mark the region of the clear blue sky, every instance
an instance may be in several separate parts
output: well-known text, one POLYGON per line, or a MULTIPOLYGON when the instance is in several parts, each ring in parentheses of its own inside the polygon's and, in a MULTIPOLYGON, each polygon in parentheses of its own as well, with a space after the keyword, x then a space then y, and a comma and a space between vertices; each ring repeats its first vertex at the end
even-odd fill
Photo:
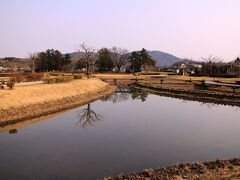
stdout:
POLYGON ((11 56, 26 57, 29 52, 34 52, 43 51, 49 48, 59 49, 62 53, 75 51, 77 46, 82 42, 92 45, 96 48, 117 46, 131 50, 137 50, 143 47, 149 50, 158 50, 168 52, 180 57, 185 57, 198 59, 211 55, 219 56, 226 60, 231 60, 240 55, 240 0, 0 0, 0 57, 11 56))

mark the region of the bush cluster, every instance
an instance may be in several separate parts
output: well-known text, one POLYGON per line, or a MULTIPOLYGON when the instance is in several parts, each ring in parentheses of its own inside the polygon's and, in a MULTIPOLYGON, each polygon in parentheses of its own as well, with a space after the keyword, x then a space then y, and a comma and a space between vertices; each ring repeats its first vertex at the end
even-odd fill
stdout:
POLYGON ((26 77, 27 81, 39 81, 43 79, 44 73, 26 73, 26 77))
POLYGON ((15 78, 16 82, 19 83, 25 81, 26 81, 26 75, 25 75, 22 73, 14 73, 10 74, 10 76, 11 77, 15 78))
POLYGON ((9 77, 9 73, 0 73, 0 77, 9 77))
POLYGON ((1 77, 11 77, 15 78, 15 80, 17 83, 22 82, 38 81, 42 80, 42 79, 44 75, 44 73, 29 73, 31 72, 24 73, 16 72, 16 73, 0 74, 1 77))

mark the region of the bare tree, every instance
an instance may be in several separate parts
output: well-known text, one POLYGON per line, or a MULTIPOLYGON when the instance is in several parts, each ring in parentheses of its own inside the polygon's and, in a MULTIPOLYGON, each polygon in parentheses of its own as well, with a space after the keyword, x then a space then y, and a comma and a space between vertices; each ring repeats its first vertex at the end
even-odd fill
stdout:
POLYGON ((211 55, 210 55, 206 58, 202 57, 202 61, 203 60, 207 63, 215 63, 219 61, 219 58, 211 55))
POLYGON ((111 52, 111 54, 113 61, 114 64, 117 69, 118 72, 120 72, 121 68, 125 65, 126 65, 129 60, 129 54, 127 49, 117 48, 119 47, 114 47, 110 50, 111 52))
POLYGON ((81 114, 80 120, 78 121, 76 125, 81 127, 84 128, 88 127, 89 126, 94 126, 94 122, 95 124, 96 122, 101 120, 101 115, 97 114, 94 110, 92 110, 89 103, 87 106, 87 108, 83 109, 82 113, 81 114))
POLYGON ((29 57, 28 57, 32 72, 33 73, 35 73, 36 66, 38 55, 37 53, 29 53, 29 57))
POLYGON ((78 51, 83 53, 83 56, 80 58, 86 63, 87 67, 87 78, 89 78, 91 73, 92 73, 92 69, 94 65, 96 59, 94 53, 95 53, 95 49, 93 47, 89 46, 84 43, 83 42, 80 46, 80 49, 78 51))
POLYGON ((202 60, 205 61, 206 65, 207 65, 207 67, 206 71, 208 71, 208 67, 210 67, 209 75, 210 73, 210 75, 213 74, 213 68, 216 64, 221 62, 221 59, 217 57, 215 57, 211 55, 206 58, 202 57, 202 60))

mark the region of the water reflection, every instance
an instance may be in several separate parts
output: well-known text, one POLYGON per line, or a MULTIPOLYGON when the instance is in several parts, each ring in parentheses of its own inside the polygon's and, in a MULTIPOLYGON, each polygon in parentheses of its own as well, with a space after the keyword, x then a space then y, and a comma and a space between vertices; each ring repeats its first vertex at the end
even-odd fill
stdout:
POLYGON ((132 91, 131 95, 133 100, 138 99, 139 99, 143 102, 146 101, 147 97, 148 97, 148 93, 142 91, 134 90, 136 91, 132 91))
POLYGON ((104 102, 109 101, 116 103, 131 100, 141 100, 142 102, 146 101, 147 97, 148 97, 148 93, 140 90, 135 89, 129 86, 118 86, 117 89, 116 93, 101 100, 104 102))
MULTIPOLYGON (((236 111, 240 111, 240 107, 239 106, 231 105, 227 105, 223 103, 218 103, 203 101, 199 100, 185 99, 178 97, 180 98, 176 98, 174 97, 174 99, 179 99, 183 102, 181 103, 187 104, 192 101, 193 102, 198 102, 199 104, 199 106, 203 107, 207 107, 208 109, 212 109, 222 106, 227 106, 231 107, 232 110, 236 111)), ((172 98, 173 98, 173 97, 169 97, 172 98)))
POLYGON ((76 123, 76 127, 77 126, 84 128, 84 129, 91 126, 95 126, 94 125, 97 121, 101 121, 102 116, 101 115, 96 113, 93 109, 91 109, 90 103, 89 103, 86 108, 84 108, 80 114, 80 120, 76 123))
POLYGON ((163 97, 138 91, 126 92, 131 90, 119 88, 117 94, 104 102, 98 101, 92 103, 66 112, 57 116, 48 117, 48 120, 44 119, 38 119, 29 121, 25 121, 17 124, 4 127, 0 127, 0 134, 0 179, 31 179, 36 176, 40 179, 95 179, 106 176, 116 176, 122 172, 127 173, 135 171, 141 171, 146 168, 167 166, 171 164, 194 161, 202 161, 218 159, 226 159, 240 156, 240 142, 239 144, 240 130, 239 111, 235 111, 235 107, 187 101, 175 98, 163 97), (120 103, 113 103, 112 98, 119 101, 125 101, 120 103), (10 135, 7 133, 17 133, 18 134, 10 135), (83 128, 76 128, 76 125, 83 128))

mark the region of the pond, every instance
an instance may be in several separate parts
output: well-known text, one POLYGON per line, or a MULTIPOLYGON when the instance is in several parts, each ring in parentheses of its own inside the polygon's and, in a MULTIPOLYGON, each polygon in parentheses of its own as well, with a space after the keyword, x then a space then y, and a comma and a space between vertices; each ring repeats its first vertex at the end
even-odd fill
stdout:
POLYGON ((105 176, 115 176, 121 173, 137 172, 149 168, 164 167, 172 164, 193 161, 204 161, 229 158, 240 156, 240 143, 239 139, 240 135, 240 110, 236 107, 209 104, 166 97, 140 92, 129 92, 129 90, 119 88, 117 93, 107 98, 66 112, 37 123, 15 129, 0 132, 0 179, 93 179, 102 178, 105 176))

